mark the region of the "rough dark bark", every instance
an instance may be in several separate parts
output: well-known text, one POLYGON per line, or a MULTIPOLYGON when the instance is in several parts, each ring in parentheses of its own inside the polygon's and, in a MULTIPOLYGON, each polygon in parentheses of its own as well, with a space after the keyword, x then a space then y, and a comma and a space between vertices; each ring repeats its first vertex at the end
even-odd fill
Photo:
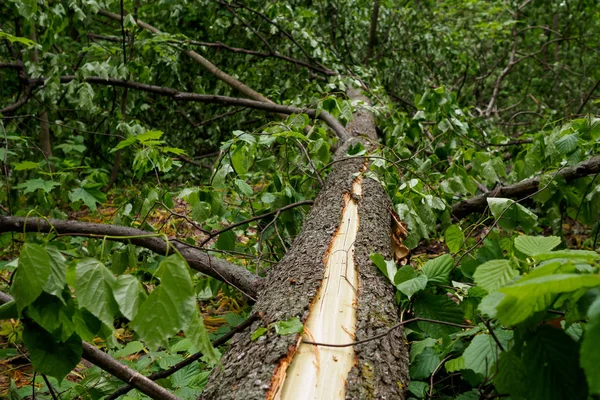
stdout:
POLYGON ((108 239, 131 243, 146 248, 159 254, 173 253, 172 245, 179 251, 189 264, 191 268, 226 282, 237 288, 250 297, 255 298, 258 294, 262 279, 249 271, 221 259, 209 256, 205 252, 178 242, 172 241, 168 244, 160 237, 152 237, 152 232, 122 226, 74 221, 70 221, 49 219, 2 216, 0 220, 0 232, 40 232, 44 233, 53 232, 68 236, 83 236, 101 238, 108 236, 117 237, 121 239, 108 239))
MULTIPOLYGON (((520 198, 534 193, 540 189, 540 176, 534 178, 528 179, 512 185, 501 186, 497 189, 490 192, 481 194, 470 199, 459 202, 452 205, 452 212, 454 217, 458 218, 462 218, 474 213, 479 213, 484 211, 487 207, 487 198, 499 197, 508 198, 520 198)), ((564 179, 568 183, 576 179, 593 174, 600 173, 600 156, 596 156, 580 163, 575 166, 562 169, 556 174, 564 179)))
MULTIPOLYGON (((254 323, 249 329, 235 336, 229 349, 222 359, 222 369, 216 367, 200 399, 263 399, 269 395, 273 377, 281 362, 292 357, 298 339, 296 335, 279 336, 271 329, 263 336, 252 342, 251 335, 258 327, 277 321, 285 321, 296 317, 303 321, 307 318, 310 306, 323 280, 325 258, 332 238, 340 225, 345 193, 351 192, 355 174, 364 167, 363 160, 358 158, 341 161, 335 164, 305 221, 301 232, 281 262, 268 273, 254 310, 263 314, 263 321, 254 323)), ((360 223, 354 256, 359 272, 359 290, 356 339, 360 340, 393 326, 400 320, 393 300, 394 290, 369 259, 371 252, 378 252, 391 259, 391 224, 389 211, 390 201, 380 184, 366 177, 363 181, 363 195, 359 202, 360 223)), ((399 329, 384 339, 367 343, 355 349, 356 362, 347 379, 346 397, 352 399, 403 399, 408 382, 408 347, 405 342, 403 330, 399 329)), ((360 134, 375 135, 372 114, 360 111, 348 130, 354 135, 360 134)), ((352 139, 341 146, 337 153, 342 157, 352 139)))

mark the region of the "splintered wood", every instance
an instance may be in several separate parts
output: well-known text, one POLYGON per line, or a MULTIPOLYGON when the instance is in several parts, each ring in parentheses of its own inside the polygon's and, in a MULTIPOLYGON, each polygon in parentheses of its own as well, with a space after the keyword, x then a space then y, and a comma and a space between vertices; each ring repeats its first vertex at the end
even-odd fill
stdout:
MULTIPOLYGON (((346 203, 343 210, 341 223, 331 243, 325 259, 324 280, 311 307, 304 329, 303 340, 314 342, 332 344, 345 344, 355 340, 356 320, 356 310, 358 291, 358 272, 354 262, 354 245, 359 227, 358 204, 362 195, 361 179, 357 178, 353 185, 353 193, 344 195, 346 203)), ((274 399, 344 399, 346 379, 355 362, 355 355, 353 346, 338 348, 304 344, 301 340, 279 386, 275 391, 274 399)))

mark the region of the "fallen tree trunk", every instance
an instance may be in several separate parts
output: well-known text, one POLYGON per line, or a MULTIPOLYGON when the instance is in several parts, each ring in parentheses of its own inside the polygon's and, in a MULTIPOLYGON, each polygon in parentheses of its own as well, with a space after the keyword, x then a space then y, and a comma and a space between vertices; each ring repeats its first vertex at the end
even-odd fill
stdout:
MULTIPOLYGON (((459 219, 465 217, 470 214, 483 212, 487 206, 487 198, 499 197, 510 198, 519 198, 527 196, 534 193, 540 189, 540 176, 522 181, 512 185, 501 186, 494 190, 460 202, 453 204, 452 209, 453 216, 459 219)), ((596 156, 580 163, 575 166, 562 169, 556 173, 556 174, 564 179, 568 183, 576 179, 590 175, 600 173, 600 156, 596 156)))
MULTIPOLYGON (((302 340, 330 344, 345 344, 378 334, 397 324, 400 318, 394 300, 394 289, 370 260, 369 255, 377 251, 388 259, 392 258, 390 200, 380 184, 374 180, 360 176, 367 166, 361 158, 342 160, 335 164, 305 221, 301 232, 282 261, 268 273, 254 309, 264 318, 235 336, 229 349, 222 359, 222 368, 215 368, 201 399, 261 399, 348 398, 357 399, 374 398, 403 399, 408 382, 408 347, 401 327, 378 341, 370 341, 355 347, 334 348, 326 346, 303 344, 302 340), (273 324, 297 318, 304 324, 304 334, 278 335, 273 328, 273 324), (259 327, 268 328, 265 334, 252 341, 252 335, 259 327)), ((337 152, 337 158, 343 158, 347 148, 360 134, 376 140, 373 116, 367 111, 358 112, 348 131, 356 138, 344 142, 337 152)))

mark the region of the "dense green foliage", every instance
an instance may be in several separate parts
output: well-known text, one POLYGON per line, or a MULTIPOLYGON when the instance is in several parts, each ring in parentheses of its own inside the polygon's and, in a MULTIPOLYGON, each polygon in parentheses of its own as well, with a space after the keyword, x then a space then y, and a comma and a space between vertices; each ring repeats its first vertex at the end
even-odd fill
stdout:
MULTIPOLYGON (((133 81, 185 92, 244 97, 185 54, 191 49, 276 103, 328 111, 345 125, 361 105, 345 97, 347 87, 368 88, 380 133, 380 147, 353 147, 347 156, 370 159, 368 175, 382 182, 409 234, 404 244, 415 252, 410 265, 400 267, 376 254, 371 258, 397 289, 396 301, 404 315, 439 320, 470 328, 421 321, 405 326, 411 346, 411 395, 417 398, 459 398, 463 400, 508 394, 511 399, 581 399, 600 395, 600 254, 600 180, 593 174, 568 182, 558 173, 600 154, 599 84, 600 12, 596 1, 380 1, 376 44, 368 51, 373 1, 278 2, 180 1, 145 2, 8 0, 0 3, 0 98, 1 214, 6 215, 94 221, 144 229, 151 238, 173 236, 262 275, 283 256, 300 230, 306 204, 224 231, 208 242, 206 234, 301 201, 314 199, 330 167, 337 139, 325 123, 298 113, 282 119, 275 114, 231 106, 178 101, 170 97, 110 84, 108 78, 133 81), (517 199, 489 198, 487 211, 459 219, 453 218, 452 204, 538 175, 541 191, 517 199), (122 11, 129 11, 122 24, 99 10, 122 11), (155 34, 135 24, 135 16, 162 31, 155 34), (46 129, 50 135, 51 152, 40 139, 46 129)), ((165 370, 191 353, 203 351, 203 359, 158 382, 183 398, 196 398, 221 354, 209 344, 238 325, 251 311, 242 294, 228 285, 190 269, 174 247, 166 258, 110 234, 82 238, 56 233, 3 233, 0 289, 16 299, 0 307, 1 337, 9 344, 0 354, 9 358, 24 346, 33 365, 66 398, 98 399, 113 392, 121 382, 94 366, 64 379, 81 360, 82 340, 101 345, 107 352, 143 374, 165 370), (208 332, 201 314, 218 307, 229 308, 219 329, 208 332)), ((30 387, 17 388, 12 380, 7 396, 15 400, 32 392, 30 387)), ((39 398, 52 398, 46 380, 34 376, 39 398)), ((297 319, 284 326, 273 326, 281 335, 298 332, 297 319)), ((127 397, 143 397, 133 390, 127 397)))

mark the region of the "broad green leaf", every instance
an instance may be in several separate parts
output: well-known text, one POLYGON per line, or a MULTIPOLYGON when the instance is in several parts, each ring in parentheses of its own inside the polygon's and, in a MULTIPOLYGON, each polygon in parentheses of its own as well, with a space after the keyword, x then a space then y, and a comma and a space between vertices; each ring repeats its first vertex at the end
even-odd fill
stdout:
MULTIPOLYGON (((487 334, 480 334, 475 336, 469 345, 465 350, 463 354, 465 368, 473 370, 474 372, 483 376, 490 376, 497 361, 501 350, 500 349, 492 336, 487 334)), ((505 350, 508 349, 509 342, 512 338, 512 331, 502 330, 496 330, 494 333, 505 350)))
MULTIPOLYGON (((446 296, 424 292, 419 294, 415 300, 414 305, 415 316, 418 317, 454 323, 459 324, 463 324, 463 313, 460 307, 446 296)), ((432 337, 437 338, 453 333, 461 329, 460 328, 452 326, 428 322, 420 321, 417 324, 425 333, 432 337)))
POLYGON ((216 365, 221 357, 219 351, 214 348, 210 340, 201 315, 196 306, 196 311, 192 317, 185 332, 187 338, 189 338, 197 349, 202 352, 205 357, 212 365, 216 365))
POLYGON ((0 306, 0 320, 8 320, 14 318, 18 318, 19 316, 16 303, 14 300, 12 300, 8 302, 1 305, 0 306))
POLYGON ((49 257, 50 263, 50 274, 46 283, 43 289, 45 292, 56 296, 62 300, 60 296, 66 284, 66 266, 65 259, 57 249, 53 247, 46 247, 45 249, 49 257))
POLYGON ((106 201, 106 197, 100 193, 96 190, 94 190, 83 188, 77 188, 69 191, 69 199, 74 202, 78 201, 82 201, 92 211, 96 211, 96 203, 100 203, 106 201))
POLYGON ((111 148, 111 153, 119 150, 129 146, 137 142, 137 137, 135 136, 130 136, 120 142, 112 149, 111 148))
POLYGON ((426 338, 426 339, 419 341, 414 341, 411 343, 410 350, 410 361, 413 362, 416 356, 422 352, 427 348, 432 347, 437 343, 437 340, 436 340, 432 338, 426 338))
POLYGON ((370 258, 382 273, 393 283, 395 277, 398 270, 397 266, 393 260, 385 260, 381 254, 375 253, 370 255, 370 258))
POLYGON ((420 275, 415 278, 410 279, 399 284, 396 287, 399 291, 406 295, 409 299, 416 293, 420 291, 425 289, 427 285, 428 279, 426 275, 420 275))
POLYGON ((486 199, 492 213, 498 222, 498 225, 503 228, 508 230, 512 230, 518 227, 529 229, 533 228, 537 222, 537 216, 529 210, 513 200, 505 198, 489 198, 486 199))
POLYGON ((118 310, 118 306, 115 301, 113 295, 113 289, 116 280, 108 268, 98 260, 89 257, 78 262, 76 268, 75 294, 80 308, 84 308, 101 321, 107 327, 112 329, 114 317, 118 310))
POLYGON ((433 348, 426 348, 423 352, 416 356, 415 360, 411 363, 410 368, 410 375, 411 379, 423 379, 428 378, 440 363, 440 358, 433 348))
POLYGON ((458 371, 465 369, 465 362, 464 358, 461 356, 454 359, 449 360, 445 363, 445 367, 446 371, 450 373, 458 371))
POLYGON ((195 291, 191 282, 191 277, 186 262, 177 255, 173 255, 161 261, 156 275, 160 278, 160 284, 148 297, 145 302, 141 305, 135 318, 131 321, 130 325, 146 343, 149 348, 154 350, 161 346, 166 347, 170 337, 187 328, 196 311, 195 291))
POLYGON ((285 321, 278 321, 272 324, 274 326, 275 330, 278 335, 287 335, 295 333, 301 333, 304 327, 301 321, 296 317, 285 321))
POLYGON ((587 314, 589 321, 586 326, 580 350, 580 360, 581 366, 584 370, 589 388, 590 394, 600 394, 600 345, 600 298, 597 298, 590 307, 587 314))
POLYGON ((409 391, 418 398, 425 398, 427 395, 430 385, 428 382, 417 381, 411 380, 411 381, 408 387, 408 391, 409 391))
POLYGON ((528 389, 527 382, 523 379, 526 374, 525 368, 521 359, 513 348, 509 351, 502 352, 499 356, 496 370, 497 372, 493 380, 496 390, 501 394, 510 394, 517 397, 521 396, 525 396, 528 389))
POLYGON ((24 162, 15 163, 14 168, 14 170, 18 171, 34 169, 39 167, 41 166, 41 162, 23 161, 24 162))
POLYGON ((66 341, 75 331, 75 327, 72 321, 75 307, 74 308, 72 301, 67 308, 62 300, 48 294, 44 293, 34 302, 32 306, 27 308, 27 316, 30 318, 60 341, 66 341))
POLYGON ((42 190, 46 193, 50 193, 55 186, 60 186, 60 183, 52 180, 44 180, 40 178, 30 179, 15 187, 18 189, 25 189, 23 193, 26 194, 34 192, 38 190, 42 190))
POLYGON ((542 253, 539 253, 533 256, 533 259, 537 262, 544 261, 552 259, 564 259, 569 260, 575 262, 587 262, 591 263, 595 261, 600 259, 600 254, 594 251, 578 250, 561 250, 559 251, 554 251, 542 253))
POLYGON ((215 244, 216 249, 230 251, 235 249, 236 239, 237 239, 235 234, 231 229, 220 234, 215 244))
POLYGON ((251 336, 251 340, 253 341, 266 334, 267 330, 267 328, 263 327, 259 327, 253 332, 251 336))
POLYGON ((398 285, 406 281, 417 277, 417 273, 414 268, 410 265, 405 265, 397 270, 396 275, 395 273, 393 284, 398 285))
POLYGON ((506 325, 513 325, 523 321, 535 313, 547 309, 553 301, 555 295, 560 293, 571 292, 579 289, 595 287, 600 285, 600 276, 596 275, 560 274, 555 274, 532 279, 527 279, 520 281, 513 285, 500 289, 501 292, 507 295, 497 307, 497 317, 506 325))
POLYGON ((503 293, 521 298, 528 298, 550 294, 568 292, 574 291, 583 288, 588 288, 600 286, 600 275, 594 274, 556 274, 554 275, 544 276, 537 278, 515 283, 516 284, 500 289, 503 293))
POLYGON ((461 248, 464 242, 464 235, 459 225, 454 224, 449 226, 446 230, 444 234, 445 241, 448 248, 452 253, 457 253, 461 248))
POLYGON ((560 155, 564 155, 571 152, 577 148, 578 140, 578 133, 566 135, 558 139, 554 144, 560 155))
POLYGON ((504 286, 505 285, 518 275, 518 271, 512 267, 509 260, 501 259, 503 260, 491 260, 479 266, 473 275, 476 284, 490 293, 504 286))
POLYGON ((10 291, 16 302, 19 313, 26 307, 32 303, 39 297, 43 290, 51 273, 51 263, 50 258, 45 248, 39 245, 31 243, 25 243, 20 253, 18 267, 15 273, 10 291))
POLYGON ((141 284, 138 279, 131 275, 130 274, 118 276, 113 286, 113 295, 116 302, 122 315, 131 321, 134 319, 141 303, 146 298, 141 284))
POLYGON ((496 291, 489 294, 482 299, 478 306, 478 311, 487 316, 491 318, 495 318, 497 314, 497 309, 498 305, 502 302, 506 295, 500 292, 496 291))
POLYGON ((133 341, 126 344, 125 347, 115 352, 114 351, 113 357, 118 358, 125 357, 130 355, 140 353, 144 348, 143 344, 139 341, 133 341))
POLYGON ((240 179, 235 179, 235 184, 238 189, 240 194, 247 196, 251 196, 253 195, 253 191, 250 185, 249 185, 244 181, 240 179))
POLYGON ((53 336, 33 323, 25 324, 23 332, 23 341, 28 350, 30 359, 33 366, 38 373, 44 374, 56 378, 59 382, 80 362, 82 354, 82 342, 80 337, 74 334, 67 340, 64 343, 56 341, 53 336))
MULTIPOLYGON (((12 43, 20 43, 28 47, 32 47, 34 46, 39 47, 36 42, 27 38, 15 36, 1 30, 0 31, 0 39, 6 39, 12 43)), ((37 1, 22 1, 19 8, 20 13, 28 18, 34 13, 37 8, 37 1), (28 3, 31 6, 23 6, 28 3), (28 10, 25 12, 24 10, 28 10)))
POLYGON ((554 236, 524 236, 519 236, 514 240, 514 244, 517 249, 523 253, 528 256, 534 256, 538 254, 552 251, 553 249, 561 243, 561 238, 554 236))
POLYGON ((566 399, 583 400, 587 399, 587 388, 584 374, 579 365, 578 346, 565 332, 547 325, 542 325, 534 332, 529 332, 525 338, 526 344, 523 349, 522 359, 524 364, 525 375, 522 379, 527 383, 527 400, 562 400, 566 399))
POLYGON ((425 263, 421 270, 423 274, 427 276, 429 282, 433 283, 448 284, 449 280, 449 275, 454 265, 454 262, 451 256, 447 254, 430 260, 425 263))

